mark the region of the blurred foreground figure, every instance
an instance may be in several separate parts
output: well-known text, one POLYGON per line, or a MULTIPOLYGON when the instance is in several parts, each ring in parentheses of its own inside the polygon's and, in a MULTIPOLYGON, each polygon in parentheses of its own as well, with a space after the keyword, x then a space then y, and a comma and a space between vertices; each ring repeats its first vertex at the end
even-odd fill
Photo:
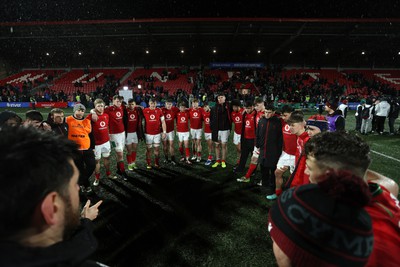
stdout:
POLYGON ((374 239, 370 217, 363 207, 369 203, 371 197, 367 185, 362 179, 347 172, 327 173, 324 177, 324 181, 317 185, 311 184, 290 188, 282 194, 275 205, 271 207, 269 229, 273 242, 273 250, 279 267, 288 266, 365 266, 373 248, 374 239), (344 183, 344 187, 334 187, 334 183, 344 183))
POLYGON ((91 207, 89 200, 81 214, 80 209, 78 180, 79 172, 74 162, 78 152, 76 144, 63 137, 38 130, 32 127, 5 127, 0 130, 0 148, 2 152, 0 156, 0 218, 0 266, 102 266, 97 262, 87 261, 88 257, 96 250, 97 243, 92 233, 92 228, 90 220, 96 218, 101 201, 91 207), (22 163, 25 168, 20 168, 22 163))
MULTIPOLYGON (((324 132, 316 135, 305 144, 306 164, 307 168, 305 172, 309 175, 310 183, 320 184, 331 178, 327 173, 341 171, 351 172, 355 180, 358 177, 363 178, 364 182, 368 187, 372 197, 365 209, 371 217, 374 236, 374 242, 372 254, 368 261, 367 266, 397 266, 400 261, 400 218, 400 207, 399 202, 396 197, 398 194, 398 185, 392 180, 368 169, 371 160, 369 155, 370 149, 367 143, 358 136, 341 132, 324 132)), ((352 183, 345 183, 338 179, 336 183, 329 183, 338 190, 342 188, 349 188, 352 183)), ((345 199, 349 198, 354 201, 358 200, 355 194, 347 194, 345 199)))

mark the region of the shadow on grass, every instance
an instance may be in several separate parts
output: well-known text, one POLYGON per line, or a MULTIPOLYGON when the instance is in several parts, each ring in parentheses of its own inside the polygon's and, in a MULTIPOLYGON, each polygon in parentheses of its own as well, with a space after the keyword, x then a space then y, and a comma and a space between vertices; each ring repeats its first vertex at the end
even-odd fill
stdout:
POLYGON ((213 169, 203 165, 183 166, 165 167, 158 170, 135 170, 127 181, 118 180, 101 184, 101 190, 97 190, 100 197, 107 200, 101 209, 106 211, 97 219, 95 235, 98 237, 100 246, 94 257, 112 266, 201 266, 207 265, 218 266, 229 261, 234 266, 243 265, 247 258, 245 251, 252 257, 253 266, 265 265, 269 254, 264 252, 271 249, 266 230, 267 209, 260 196, 256 193, 253 185, 238 184, 230 170, 221 168, 213 169))

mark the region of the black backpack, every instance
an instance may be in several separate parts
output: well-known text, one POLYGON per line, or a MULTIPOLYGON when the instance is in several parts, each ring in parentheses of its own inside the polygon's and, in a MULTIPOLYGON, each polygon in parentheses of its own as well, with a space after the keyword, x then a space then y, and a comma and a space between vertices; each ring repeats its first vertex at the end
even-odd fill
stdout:
POLYGON ((364 109, 362 111, 361 115, 362 119, 368 119, 370 116, 370 107, 364 107, 364 109))

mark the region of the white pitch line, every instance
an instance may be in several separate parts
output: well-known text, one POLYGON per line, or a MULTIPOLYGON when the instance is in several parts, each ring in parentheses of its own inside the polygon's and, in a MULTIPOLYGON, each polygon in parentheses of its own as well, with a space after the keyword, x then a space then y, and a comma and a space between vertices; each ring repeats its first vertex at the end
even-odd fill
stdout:
POLYGON ((400 160, 387 155, 381 153, 373 150, 370 151, 381 156, 391 159, 395 161, 400 162, 400 160))

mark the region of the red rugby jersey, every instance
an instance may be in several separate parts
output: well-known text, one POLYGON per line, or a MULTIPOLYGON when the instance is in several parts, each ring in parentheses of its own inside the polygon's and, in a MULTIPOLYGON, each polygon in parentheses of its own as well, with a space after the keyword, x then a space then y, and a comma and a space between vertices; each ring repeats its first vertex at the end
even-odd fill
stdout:
POLYGON ((231 119, 234 124, 234 131, 235 133, 240 135, 242 131, 242 123, 243 109, 239 109, 239 111, 235 112, 236 111, 232 111, 231 115, 231 119))
POLYGON ((133 133, 137 132, 138 119, 139 117, 137 109, 132 110, 128 108, 127 111, 128 120, 127 127, 127 132, 129 133, 133 133))
POLYGON ((115 106, 110 106, 105 108, 104 113, 105 113, 109 115, 109 133, 112 134, 116 134, 121 133, 125 131, 124 126, 123 117, 124 113, 124 109, 123 106, 122 106, 118 108, 115 106))
POLYGON ((254 111, 249 114, 246 113, 245 115, 244 122, 244 138, 249 139, 255 139, 255 126, 254 115, 254 111))
POLYGON ((310 138, 310 137, 306 131, 297 137, 297 147, 295 155, 295 160, 298 165, 298 167, 296 164, 297 171, 296 169, 295 175, 292 181, 291 186, 292 187, 309 183, 309 175, 305 174, 306 164, 306 156, 304 155, 301 158, 299 162, 299 160, 300 156, 305 153, 304 152, 304 147, 306 143, 310 138))
POLYGON ((200 107, 196 109, 192 108, 189 109, 190 121, 190 128, 193 129, 202 129, 202 124, 203 120, 202 115, 202 108, 200 107))
POLYGON ((204 121, 204 132, 207 133, 211 133, 210 122, 210 111, 206 112, 203 108, 202 116, 204 121))
POLYGON ((391 267, 395 267, 399 265, 400 259, 400 207, 399 200, 388 191, 387 189, 380 185, 373 183, 369 183, 369 187, 372 194, 372 200, 369 205, 365 207, 371 218, 374 237, 373 249, 366 266, 371 267, 380 266, 391 267))
POLYGON ((153 110, 149 108, 145 108, 143 111, 144 116, 145 120, 145 133, 148 134, 154 135, 162 133, 161 132, 161 119, 165 117, 164 116, 161 110, 162 109, 156 108, 153 110))
POLYGON ((180 111, 179 110, 178 108, 173 106, 171 109, 163 108, 162 109, 163 114, 164 114, 166 125, 166 132, 168 133, 174 130, 175 126, 176 113, 180 111))
POLYGON ((108 114, 103 113, 102 115, 97 114, 98 118, 99 119, 95 122, 91 120, 92 118, 92 114, 90 114, 86 117, 91 121, 93 136, 95 141, 95 145, 101 145, 109 141, 110 140, 109 135, 109 118, 108 114))
POLYGON ((296 135, 291 133, 290 128, 290 126, 282 119, 281 118, 283 137, 283 151, 287 153, 287 154, 294 155, 296 154, 297 143, 296 138, 297 140, 297 136, 296 135))
POLYGON ((188 132, 189 130, 189 112, 185 111, 183 112, 178 112, 177 115, 177 132, 188 132))

